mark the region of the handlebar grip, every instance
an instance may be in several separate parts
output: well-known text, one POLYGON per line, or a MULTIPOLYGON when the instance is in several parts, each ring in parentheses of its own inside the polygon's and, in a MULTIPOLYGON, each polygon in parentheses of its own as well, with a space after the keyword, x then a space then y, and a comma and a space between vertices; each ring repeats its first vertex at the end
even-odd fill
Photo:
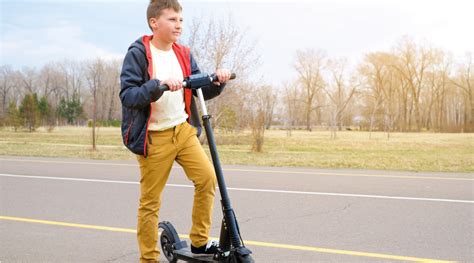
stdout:
MULTIPOLYGON (((217 75, 214 73, 209 77, 211 77, 213 82, 216 81, 218 81, 217 75)), ((236 74, 235 73, 231 73, 230 80, 232 80, 236 78, 236 74)))
POLYGON ((157 88, 161 91, 164 92, 164 91, 168 91, 169 89, 168 85, 164 84, 165 85, 161 85, 157 88))

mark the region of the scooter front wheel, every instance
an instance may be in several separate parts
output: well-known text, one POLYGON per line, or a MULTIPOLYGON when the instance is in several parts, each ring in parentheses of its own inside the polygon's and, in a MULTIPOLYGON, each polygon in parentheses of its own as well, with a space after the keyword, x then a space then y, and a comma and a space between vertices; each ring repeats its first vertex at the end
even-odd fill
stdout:
POLYGON ((173 226, 170 230, 169 226, 171 225, 160 223, 159 227, 162 229, 160 240, 161 247, 164 255, 170 263, 176 263, 178 259, 176 254, 174 250, 175 249, 175 245, 178 240, 175 239, 176 234, 171 232, 174 230, 173 226))

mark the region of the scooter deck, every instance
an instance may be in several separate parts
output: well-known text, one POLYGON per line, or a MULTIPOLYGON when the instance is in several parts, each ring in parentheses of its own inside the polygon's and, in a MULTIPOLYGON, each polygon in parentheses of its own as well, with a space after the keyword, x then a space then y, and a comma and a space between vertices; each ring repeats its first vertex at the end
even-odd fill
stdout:
POLYGON ((190 250, 186 248, 182 248, 174 251, 178 259, 184 260, 190 262, 214 262, 213 257, 215 255, 200 255, 191 253, 191 251, 190 250))

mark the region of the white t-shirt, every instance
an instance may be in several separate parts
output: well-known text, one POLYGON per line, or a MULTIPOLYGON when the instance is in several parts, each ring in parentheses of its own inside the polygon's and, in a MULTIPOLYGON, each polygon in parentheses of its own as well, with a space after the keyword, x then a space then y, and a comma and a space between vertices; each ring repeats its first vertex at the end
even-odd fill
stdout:
MULTIPOLYGON (((155 102, 151 103, 152 110, 150 122, 149 126, 149 130, 159 131, 171 128, 186 121, 188 117, 187 113, 185 111, 185 107, 183 89, 173 92, 169 91, 165 91, 161 97, 155 102)), ((183 81, 183 75, 181 67, 175 54, 172 49, 168 51, 159 50, 150 43, 150 47, 152 56, 153 68, 153 75, 152 77, 161 81, 165 80, 172 77, 183 81)))

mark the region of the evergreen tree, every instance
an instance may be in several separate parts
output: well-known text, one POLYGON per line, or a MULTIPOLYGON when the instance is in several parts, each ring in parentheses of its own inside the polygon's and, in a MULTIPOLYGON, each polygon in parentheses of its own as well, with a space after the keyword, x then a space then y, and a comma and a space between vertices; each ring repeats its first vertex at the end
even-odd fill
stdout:
POLYGON ((67 100, 63 98, 61 99, 59 104, 57 110, 58 115, 63 118, 66 119, 68 124, 74 124, 77 120, 79 118, 83 115, 83 106, 77 94, 74 94, 71 100, 67 100))
POLYGON ((15 132, 16 132, 18 128, 22 125, 23 121, 20 113, 18 109, 15 101, 11 101, 9 104, 7 112, 7 117, 8 125, 12 126, 13 127, 15 132))
POLYGON ((54 123, 52 113, 51 106, 45 96, 42 96, 39 101, 38 106, 39 113, 42 125, 42 126, 46 126, 46 125, 50 126, 54 123))
POLYGON ((20 114, 24 121, 24 125, 30 132, 35 131, 35 130, 39 125, 39 118, 40 118, 38 106, 38 101, 37 94, 35 93, 31 94, 31 93, 25 95, 20 106, 20 114))

